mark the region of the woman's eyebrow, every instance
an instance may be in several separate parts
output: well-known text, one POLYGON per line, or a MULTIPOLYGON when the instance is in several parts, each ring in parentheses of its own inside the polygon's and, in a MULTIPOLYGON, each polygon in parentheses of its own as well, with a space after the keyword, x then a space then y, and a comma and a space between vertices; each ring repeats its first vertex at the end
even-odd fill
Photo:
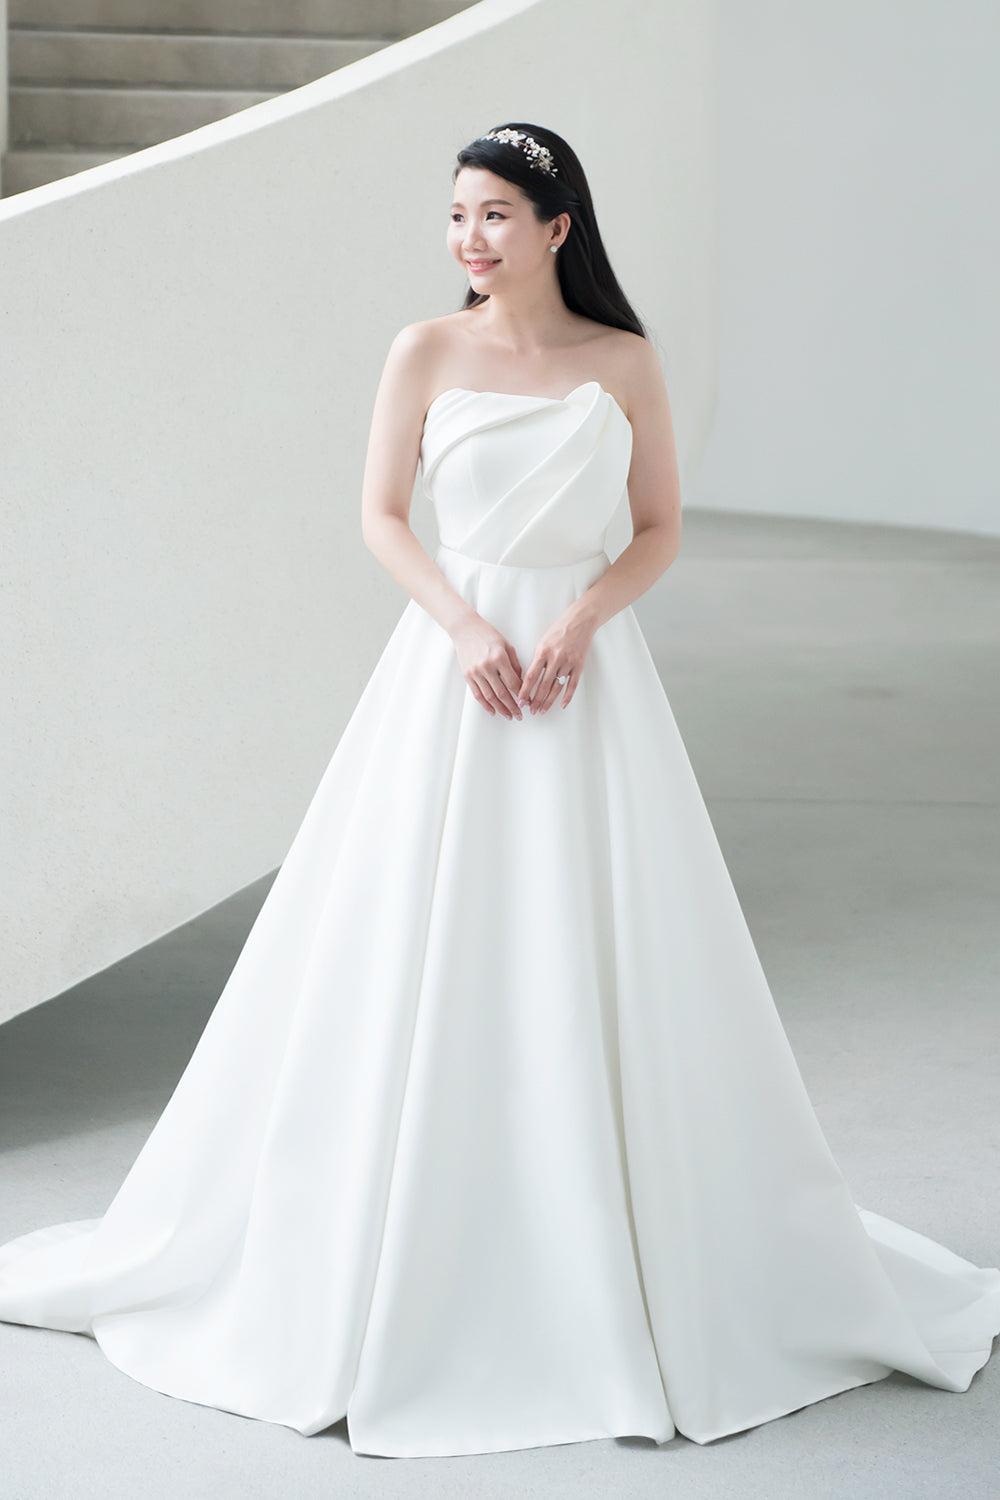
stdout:
MULTIPOLYGON (((508 200, 495 198, 482 201, 482 206, 486 206, 490 204, 502 204, 506 206, 514 206, 514 204, 508 200)), ((449 206, 452 208, 461 208, 465 206, 458 202, 454 202, 449 206)))

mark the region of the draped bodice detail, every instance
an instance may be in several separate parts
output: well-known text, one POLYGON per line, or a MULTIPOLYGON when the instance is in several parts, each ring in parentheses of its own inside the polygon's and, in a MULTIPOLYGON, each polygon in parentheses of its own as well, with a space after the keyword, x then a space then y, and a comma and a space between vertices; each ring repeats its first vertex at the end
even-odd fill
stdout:
POLYGON ((442 546, 484 562, 525 567, 564 566, 601 553, 609 524, 625 496, 632 446, 632 427, 617 401, 595 381, 587 381, 562 398, 498 393, 452 388, 439 394, 427 411, 420 449, 423 491, 434 507, 442 546))

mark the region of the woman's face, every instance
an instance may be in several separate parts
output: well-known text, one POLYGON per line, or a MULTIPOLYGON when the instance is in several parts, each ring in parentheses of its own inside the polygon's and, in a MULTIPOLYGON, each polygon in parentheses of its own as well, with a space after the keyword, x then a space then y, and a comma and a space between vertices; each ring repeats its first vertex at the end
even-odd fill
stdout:
POLYGON ((549 246, 553 240, 554 226, 539 223, 529 199, 513 184, 484 168, 470 166, 461 168, 456 178, 447 239, 449 251, 464 269, 474 290, 489 293, 520 281, 533 274, 550 259, 549 246))

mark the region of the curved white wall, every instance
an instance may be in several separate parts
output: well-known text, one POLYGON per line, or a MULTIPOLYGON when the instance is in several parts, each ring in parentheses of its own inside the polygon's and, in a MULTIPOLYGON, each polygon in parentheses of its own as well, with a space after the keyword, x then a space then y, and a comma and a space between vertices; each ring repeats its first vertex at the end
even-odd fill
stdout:
MULTIPOLYGON (((433 28, 280 98, 125 159, 0 202, 0 496, 4 542, 0 672, 9 708, 3 754, 3 1018, 56 993, 160 935, 279 865, 360 691, 407 599, 360 540, 360 488, 371 405, 388 343, 402 324, 457 308, 466 284, 444 247, 454 151, 501 118, 538 120, 570 139, 588 171, 606 244, 621 282, 655 335, 670 385, 685 484, 710 426, 715 392, 715 100, 713 10, 702 0, 621 0, 612 11, 592 0, 486 0, 433 28)), ((421 499, 413 524, 432 547, 433 523, 421 499)))
POLYGON ((722 297, 719 418, 697 480, 685 499, 691 505, 957 529, 1000 535, 997 423, 1000 406, 1000 340, 997 80, 1000 75, 1000 10, 994 0, 959 0, 947 5, 912 4, 912 0, 848 0, 804 5, 795 0, 722 1, 720 29, 722 297))

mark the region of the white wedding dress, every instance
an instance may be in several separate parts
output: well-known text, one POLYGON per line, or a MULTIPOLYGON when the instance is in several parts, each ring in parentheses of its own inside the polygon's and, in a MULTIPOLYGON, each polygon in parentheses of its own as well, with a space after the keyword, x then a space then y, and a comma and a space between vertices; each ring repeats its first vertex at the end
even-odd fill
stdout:
MULTIPOLYGON (((116 1367, 159 1392, 313 1434, 345 1417, 355 1452, 402 1456, 473 1454, 622 1435, 709 1442, 899 1370, 949 1391, 966 1391, 1000 1328, 1000 1269, 981 1269, 932 1241, 855 1204, 810 1105, 663 688, 631 607, 596 631, 573 702, 520 721, 490 716, 468 690, 447 632, 410 600, 374 669, 186 1069, 104 1217, 39 1228, 0 1247, 0 1320, 89 1333, 116 1367)), ((526 669, 539 634, 608 567, 606 528, 624 495, 633 435, 621 407, 595 380, 561 399, 448 389, 429 408, 421 446, 423 483, 440 523, 437 563, 454 587, 509 638, 526 669)))

